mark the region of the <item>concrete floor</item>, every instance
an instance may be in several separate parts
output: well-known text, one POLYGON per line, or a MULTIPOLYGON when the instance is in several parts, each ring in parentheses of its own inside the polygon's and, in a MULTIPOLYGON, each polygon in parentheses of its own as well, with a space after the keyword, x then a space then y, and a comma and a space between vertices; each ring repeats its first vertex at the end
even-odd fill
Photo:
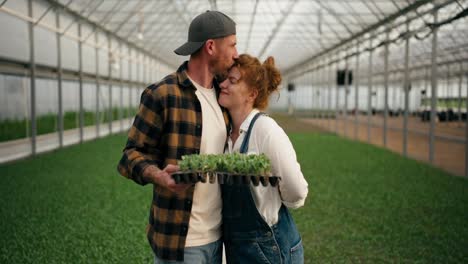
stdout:
MULTIPOLYGON (((403 154, 403 117, 389 117, 387 123, 388 129, 386 135, 387 139, 386 146, 384 146, 383 139, 384 135, 383 124, 383 117, 379 116, 372 116, 370 122, 370 135, 368 135, 368 121, 367 116, 357 116, 357 125, 355 116, 348 116, 346 119, 342 116, 337 119, 303 118, 298 119, 303 122, 308 123, 328 131, 337 133, 338 135, 387 148, 399 154, 403 154)), ((465 176, 465 159, 467 143, 465 132, 465 123, 459 122, 437 122, 435 130, 434 157, 433 165, 456 175, 461 176, 465 176)), ((430 123, 426 122, 421 122, 419 118, 415 117, 410 117, 408 121, 407 153, 408 157, 429 163, 429 129, 430 123)))
MULTIPOLYGON (((0 164, 19 159, 31 156, 32 152, 31 145, 31 138, 25 138, 16 140, 0 143, 0 164)), ((59 136, 57 132, 53 133, 36 136, 36 153, 42 153, 59 148, 59 136)), ((106 124, 100 124, 98 137, 97 134, 96 126, 83 127, 83 140, 86 141, 105 136, 110 134, 109 126, 107 122, 106 124)), ((79 143, 80 140, 79 135, 79 129, 65 130, 63 136, 63 145, 67 146, 79 143)), ((119 120, 112 122, 112 133, 117 133, 128 130, 132 124, 133 118, 120 121, 119 120)))

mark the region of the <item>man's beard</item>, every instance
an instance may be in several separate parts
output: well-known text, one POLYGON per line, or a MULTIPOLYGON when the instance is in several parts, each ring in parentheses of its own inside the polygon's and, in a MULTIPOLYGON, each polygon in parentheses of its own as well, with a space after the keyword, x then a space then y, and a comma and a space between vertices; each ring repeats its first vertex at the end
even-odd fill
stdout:
POLYGON ((215 77, 218 82, 219 83, 220 83, 227 79, 228 75, 228 70, 225 70, 227 71, 217 73, 216 72, 215 77))
POLYGON ((230 65, 224 67, 224 65, 220 62, 218 61, 219 64, 215 66, 218 66, 215 73, 214 74, 215 77, 218 82, 219 83, 220 83, 227 79, 230 69, 233 67, 234 63, 234 62, 230 65))

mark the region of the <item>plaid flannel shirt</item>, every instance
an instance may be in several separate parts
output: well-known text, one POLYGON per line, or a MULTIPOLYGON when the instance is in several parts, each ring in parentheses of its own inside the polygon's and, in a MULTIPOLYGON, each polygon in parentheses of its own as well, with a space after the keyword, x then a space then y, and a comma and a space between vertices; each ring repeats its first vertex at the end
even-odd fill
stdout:
MULTIPOLYGON (((202 131, 202 111, 200 103, 195 93, 196 89, 187 77, 187 61, 174 73, 167 76, 161 81, 146 88, 142 94, 139 109, 128 135, 128 140, 118 167, 119 173, 141 185, 147 184, 141 174, 148 165, 155 165, 161 169, 170 164, 176 164, 182 155, 194 154, 199 153, 202 131)), ((158 257, 165 260, 183 261, 185 244, 191 211, 194 190, 193 186, 184 193, 177 195, 163 187, 153 184, 153 197, 147 229, 147 237, 153 250, 158 257)), ((226 110, 222 109, 228 132, 229 120, 226 110)), ((219 96, 219 85, 214 80, 214 86, 219 96)))

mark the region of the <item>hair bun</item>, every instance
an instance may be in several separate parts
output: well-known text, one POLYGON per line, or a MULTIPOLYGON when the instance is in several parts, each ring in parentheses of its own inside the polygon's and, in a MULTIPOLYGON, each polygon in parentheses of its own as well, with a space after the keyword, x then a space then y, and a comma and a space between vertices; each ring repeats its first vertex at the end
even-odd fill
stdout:
POLYGON ((279 89, 278 88, 278 87, 282 80, 281 75, 279 71, 275 66, 275 62, 273 57, 271 56, 270 56, 264 61, 263 66, 265 70, 267 84, 268 92, 269 94, 279 89))
POLYGON ((271 56, 270 56, 264 61, 263 65, 266 66, 273 66, 273 67, 275 66, 275 62, 273 57, 271 56))

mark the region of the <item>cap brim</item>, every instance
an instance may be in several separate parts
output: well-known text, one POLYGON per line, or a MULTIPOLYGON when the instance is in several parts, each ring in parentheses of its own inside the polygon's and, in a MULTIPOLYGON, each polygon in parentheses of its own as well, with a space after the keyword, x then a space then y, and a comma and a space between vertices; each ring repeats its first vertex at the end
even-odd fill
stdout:
POLYGON ((180 55, 185 56, 193 54, 195 52, 203 46, 204 42, 187 42, 175 50, 173 51, 178 55, 180 55))

